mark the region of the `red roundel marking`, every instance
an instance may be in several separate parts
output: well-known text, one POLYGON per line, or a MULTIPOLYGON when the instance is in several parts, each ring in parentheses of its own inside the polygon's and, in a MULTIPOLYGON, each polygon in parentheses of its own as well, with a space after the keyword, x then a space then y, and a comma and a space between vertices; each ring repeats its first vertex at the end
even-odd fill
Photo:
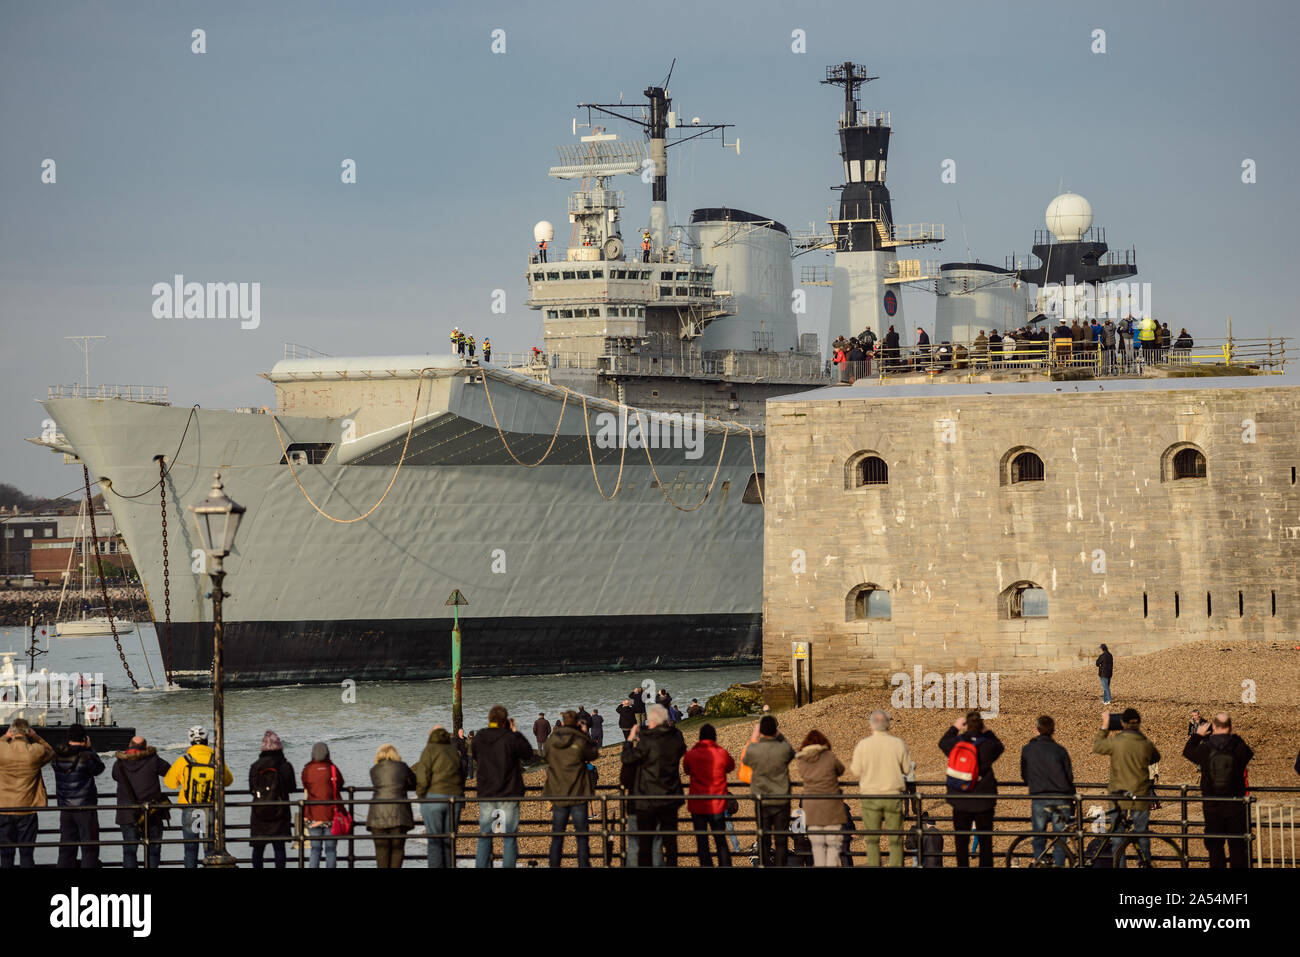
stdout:
POLYGON ((888 316, 893 317, 896 313, 898 304, 896 295, 893 290, 887 290, 884 296, 884 307, 888 316))

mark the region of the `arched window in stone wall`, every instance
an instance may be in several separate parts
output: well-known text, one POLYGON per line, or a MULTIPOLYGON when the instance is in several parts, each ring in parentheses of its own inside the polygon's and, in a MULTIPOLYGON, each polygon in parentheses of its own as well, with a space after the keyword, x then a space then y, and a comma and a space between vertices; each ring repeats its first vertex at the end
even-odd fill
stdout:
POLYGON ((847 460, 845 470, 845 486, 847 490, 872 486, 889 485, 889 472, 887 463, 879 453, 871 450, 865 450, 856 453, 847 460))
POLYGON ((1047 592, 1037 583, 1025 579, 1005 588, 1000 597, 1000 617, 1010 619, 1044 619, 1048 617, 1049 605, 1047 592))
POLYGON ((890 592, 874 583, 863 583, 852 589, 846 599, 846 621, 889 620, 892 616, 892 604, 890 592))
POLYGON ((1177 443, 1164 451, 1161 461, 1161 482, 1175 482, 1189 480, 1199 480, 1204 481, 1207 477, 1207 459, 1203 451, 1193 443, 1177 443))
POLYGON ((1007 451, 1002 458, 1000 465, 1000 481, 1003 486, 1030 482, 1045 482, 1045 466, 1042 458, 1032 447, 1020 446, 1007 451))

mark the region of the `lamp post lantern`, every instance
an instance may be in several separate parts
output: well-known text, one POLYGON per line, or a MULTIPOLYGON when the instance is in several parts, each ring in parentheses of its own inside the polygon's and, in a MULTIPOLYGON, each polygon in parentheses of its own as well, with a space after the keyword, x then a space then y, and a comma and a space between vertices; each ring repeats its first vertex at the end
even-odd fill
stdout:
POLYGON ((227 497, 217 471, 209 496, 191 509, 206 558, 208 574, 212 584, 214 652, 213 665, 213 696, 216 774, 215 807, 211 851, 204 861, 204 867, 234 867, 236 862, 225 847, 225 793, 223 665, 223 637, 222 606, 224 577, 223 560, 232 550, 236 533, 245 509, 227 497))

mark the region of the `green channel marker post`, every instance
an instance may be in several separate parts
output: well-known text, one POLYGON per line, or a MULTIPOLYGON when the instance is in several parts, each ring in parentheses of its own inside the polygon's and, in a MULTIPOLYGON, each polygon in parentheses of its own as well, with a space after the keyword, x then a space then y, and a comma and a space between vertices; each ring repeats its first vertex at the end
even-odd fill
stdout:
POLYGON ((452 710, 453 733, 459 732, 463 725, 462 684, 461 667, 461 634, 458 617, 458 606, 470 604, 459 589, 455 589, 445 604, 453 608, 452 656, 453 696, 452 710))

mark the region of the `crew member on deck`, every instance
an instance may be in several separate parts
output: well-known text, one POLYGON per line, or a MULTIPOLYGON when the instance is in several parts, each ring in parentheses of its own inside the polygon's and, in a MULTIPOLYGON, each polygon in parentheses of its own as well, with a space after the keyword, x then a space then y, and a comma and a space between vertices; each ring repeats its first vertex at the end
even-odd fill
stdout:
POLYGON ((643 257, 643 262, 647 264, 650 260, 650 252, 651 244, 649 231, 648 230, 643 233, 643 236, 641 246, 643 257))
POLYGON ((539 259, 538 260, 539 263, 547 263, 547 241, 544 239, 538 242, 539 259))

